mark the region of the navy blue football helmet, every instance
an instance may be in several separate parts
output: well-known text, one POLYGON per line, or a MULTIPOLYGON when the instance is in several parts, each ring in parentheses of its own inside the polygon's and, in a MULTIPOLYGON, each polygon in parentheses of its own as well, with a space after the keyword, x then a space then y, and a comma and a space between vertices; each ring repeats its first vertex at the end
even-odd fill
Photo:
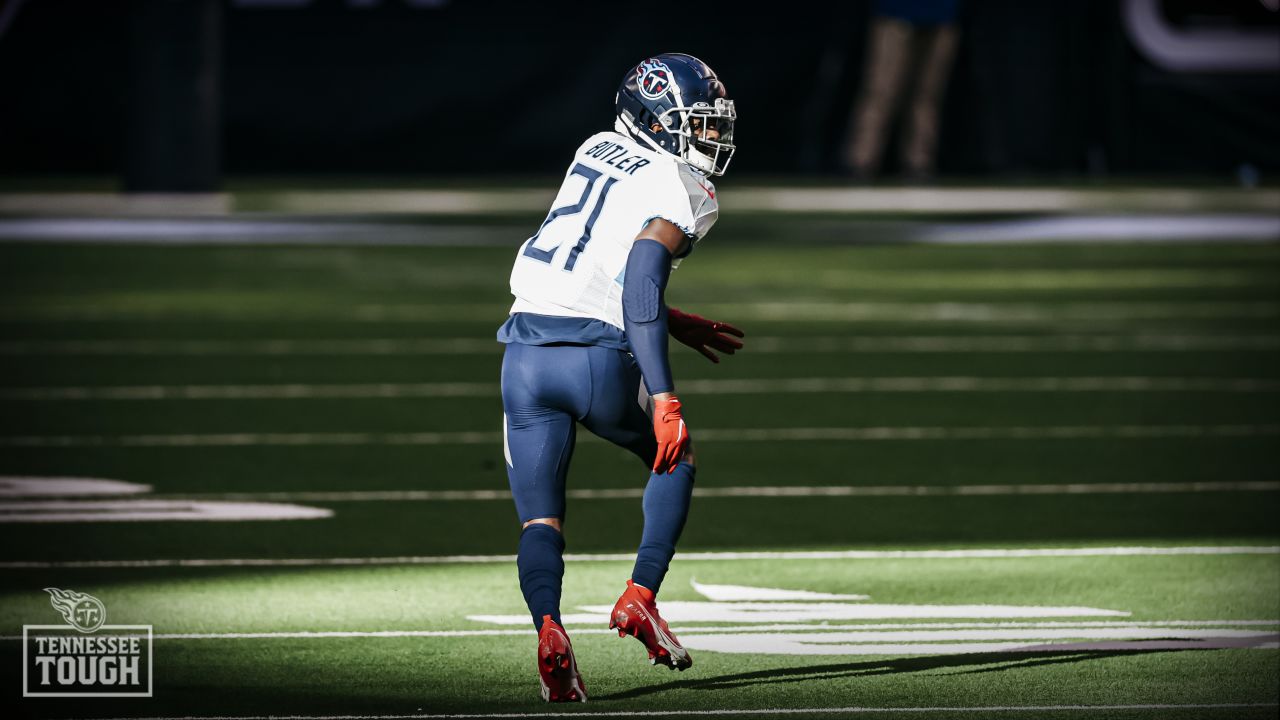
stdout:
POLYGON ((628 72, 616 96, 617 130, 656 150, 673 155, 705 175, 719 176, 725 172, 734 153, 733 132, 736 115, 733 101, 726 98, 726 89, 711 68, 697 58, 682 53, 665 53, 647 59, 628 72))

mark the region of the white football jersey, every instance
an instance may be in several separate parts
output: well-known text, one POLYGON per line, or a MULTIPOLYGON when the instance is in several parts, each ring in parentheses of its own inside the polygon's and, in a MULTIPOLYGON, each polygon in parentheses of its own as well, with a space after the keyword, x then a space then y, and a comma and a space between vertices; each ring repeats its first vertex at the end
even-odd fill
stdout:
POLYGON ((708 233, 718 216, 715 188, 708 179, 673 157, 653 150, 618 132, 603 132, 592 136, 579 147, 551 210, 537 233, 522 245, 516 257, 510 278, 510 289, 516 299, 509 312, 597 319, 623 329, 622 292, 626 262, 635 238, 651 219, 662 218, 682 229, 695 243, 708 233))

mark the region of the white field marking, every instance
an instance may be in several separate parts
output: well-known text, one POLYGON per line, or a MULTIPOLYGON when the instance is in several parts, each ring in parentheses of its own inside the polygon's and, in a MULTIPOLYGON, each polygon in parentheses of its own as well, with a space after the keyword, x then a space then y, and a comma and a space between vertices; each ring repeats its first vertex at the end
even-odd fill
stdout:
POLYGON ((96 215, 129 215, 187 217, 210 217, 231 213, 233 196, 228 193, 174 193, 56 192, 50 193, 18 192, 14 193, 0 193, 0 210, 7 214, 48 215, 58 218, 83 214, 96 215))
MULTIPOLYGON (((887 619, 947 619, 1105 617, 1128 617, 1129 612, 1092 607, 996 605, 992 604, 950 605, 813 602, 724 602, 667 600, 662 605, 662 617, 670 623, 691 622, 762 623, 887 619)), ((564 622, 597 622, 607 627, 613 605, 581 605, 582 613, 568 613, 564 622)), ((468 615, 471 620, 501 625, 515 625, 529 623, 527 612, 523 617, 518 615, 468 615)))
POLYGON ((1115 627, 1086 629, 1038 629, 873 631, 820 633, 750 633, 705 635, 685 633, 685 644, 692 649, 720 652, 759 655, 876 655, 899 654, 923 655, 988 652, 1055 652, 1095 649, 1275 649, 1280 646, 1280 633, 1247 630, 1115 627))
MULTIPOLYGON (((1163 639, 1182 640, 1226 638, 1275 643, 1280 640, 1280 635, 1273 631, 1230 629, 1191 629, 1169 628, 1113 627, 1109 628, 1007 629, 905 630, 873 630, 849 632, 773 633, 763 634, 758 637, 786 642, 798 642, 818 644, 831 644, 897 642, 935 642, 1013 640, 1140 640, 1163 639)), ((713 641, 726 643, 734 639, 733 635, 715 636, 713 641)))
MULTIPOLYGON (((94 340, 50 341, 13 341, 0 343, 0 355, 105 355, 109 356, 158 355, 204 356, 237 355, 297 356, 354 355, 492 355, 502 352, 503 345, 490 338, 453 337, 448 338, 398 339, 274 339, 229 341, 215 340, 94 340)), ((1241 344, 1249 346, 1262 341, 1240 340, 1241 344)))
POLYGON ((1124 425, 1120 426, 1022 426, 1000 427, 863 427, 704 429, 697 432, 699 442, 716 441, 746 442, 839 440, 846 441, 912 440, 986 440, 1007 439, 1030 440, 1055 439, 1137 439, 1270 436, 1280 434, 1280 425, 1222 425, 1206 426, 1184 425, 1124 425))
MULTIPOLYGON (((931 550, 855 550, 821 551, 678 552, 676 557, 683 562, 700 561, 815 560, 938 559, 977 559, 1077 557, 1195 556, 1204 555, 1280 555, 1280 546, 1247 545, 1243 546, 1177 546, 1161 547, 1127 546, 1066 548, 1018 548, 931 550)), ((114 560, 33 561, 1 561, 1 569, 93 568, 197 567, 299 567, 515 563, 516 555, 451 555, 447 556, 408 556, 312 558, 140 559, 114 560)), ((634 554, 624 553, 569 554, 564 555, 565 562, 633 562, 634 554)))
MULTIPOLYGON (((1072 352, 1170 352, 1268 350, 1280 350, 1280 336, 1272 335, 1140 335, 867 336, 750 336, 745 352, 753 354, 810 353, 991 353, 1072 352)), ((503 346, 489 338, 453 337, 412 339, 273 339, 232 341, 216 340, 118 340, 16 341, 0 342, 0 355, 73 355, 132 356, 137 355, 226 356, 337 356, 494 355, 502 352, 503 346)))
POLYGON ((494 397, 499 391, 499 384, 484 382, 441 382, 437 383, 399 383, 328 385, 284 384, 262 385, 201 385, 10 388, 0 390, 0 399, 21 400, 132 400, 281 399, 341 398, 348 399, 458 397, 494 397))
MULTIPOLYGON (((837 630, 863 630, 877 632, 888 630, 1015 628, 1079 629, 1102 628, 1122 629, 1155 628, 1161 637, 1169 637, 1169 627, 1181 630, 1206 626, 1247 627, 1268 626, 1275 633, 1280 620, 1226 620, 1222 621, 1166 621, 1126 622, 1122 621, 958 623, 862 624, 781 624, 767 625, 674 627, 671 631, 681 636, 748 632, 765 633, 784 631, 803 634, 822 634, 837 630)), ((537 632, 531 626, 518 629, 344 631, 286 631, 155 634, 154 638, 160 640, 317 639, 336 638, 390 638, 411 637, 432 638, 536 636, 537 632)), ((615 630, 596 627, 583 627, 572 630, 574 635, 615 635, 615 630)), ((21 640, 22 635, 8 635, 0 637, 4 641, 21 640)))
MULTIPOLYGON (((1147 493, 1273 491, 1280 490, 1280 481, 1243 481, 1237 482, 1137 483, 1093 483, 926 486, 756 486, 695 488, 695 495, 702 497, 794 497, 915 496, 949 495, 970 496, 1027 495, 1051 495, 1147 493)), ((642 489, 635 489, 638 497, 642 496, 642 489)))
POLYGON ((254 433, 88 436, 18 436, 0 437, 0 447, 198 447, 221 446, 231 447, 250 446, 309 446, 394 445, 488 445, 500 442, 501 432, 475 431, 469 432, 364 433, 360 432, 310 433, 254 433))
POLYGON ((691 579, 691 587, 702 596, 713 601, 729 601, 812 600, 867 600, 870 596, 855 594, 838 594, 801 590, 770 588, 730 585, 701 584, 691 579))
POLYGON ((867 624, 809 624, 746 626, 737 629, 707 627, 697 628, 682 628, 686 631, 707 632, 719 631, 732 632, 744 629, 759 630, 800 630, 809 629, 824 631, 835 629, 866 630, 938 628, 949 629, 994 628, 1091 628, 1124 627, 1243 627, 1264 626, 1280 630, 1280 619, 1265 620, 1259 619, 1243 620, 1175 620, 1141 621, 1130 620, 1116 621, 1107 620, 1091 621, 1019 621, 952 623, 941 623, 921 622, 900 624, 875 623, 867 624))
POLYGON ((87 219, 57 218, 32 218, 28 219, 0 219, 0 240, 24 242, 49 242, 78 244, 207 245, 275 245, 493 247, 510 246, 510 240, 486 227, 336 222, 332 223, 211 219, 200 220, 99 218, 87 219))
MULTIPOLYGON (((968 633, 978 639, 988 637, 1024 638, 1024 642, 957 642, 964 633, 838 633, 712 635, 684 632, 684 644, 691 649, 730 653, 764 655, 930 655, 996 652, 1071 652, 1091 650, 1194 649, 1280 649, 1280 635, 1241 631, 1179 631, 1161 630, 1156 632, 1115 632, 1080 631, 1048 636, 1032 632, 968 633), (876 642, 876 637, 895 639, 899 642, 876 642), (935 636, 942 642, 928 642, 925 635, 935 636), (1088 640, 1096 636, 1103 642, 1088 640), (1055 638, 1070 638, 1070 643, 1055 638)), ((154 636, 159 640, 385 638, 409 637, 428 638, 507 635, 522 636, 533 635, 531 630, 506 631, 397 631, 362 633, 337 631, 333 632, 191 634, 165 634, 154 636)), ((574 630, 575 635, 614 634, 610 629, 574 630)))
MULTIPOLYGON (((768 213, 943 213, 947 214, 1038 213, 1092 213, 1127 217, 1136 212, 1147 223, 1178 221, 1183 217, 1198 219, 1280 212, 1280 199, 1271 191, 1243 192, 1233 188, 1205 189, 1150 187, 1091 189, 1052 187, 803 188, 761 185, 733 188, 734 210, 768 213)), ((545 188, 396 188, 254 191, 243 193, 173 194, 130 195, 104 192, 19 192, 0 194, 0 211, 22 215, 121 217, 195 217, 244 222, 228 215, 234 211, 266 211, 279 214, 326 215, 393 215, 524 214, 544 212, 555 196, 545 188)))
MULTIPOLYGON (((699 311, 740 321, 833 322, 1054 323, 1074 322, 1091 323, 1161 320, 1268 319, 1280 318, 1280 302, 1248 301, 998 303, 930 302, 868 302, 786 301, 782 302, 710 303, 699 306, 699 311)), ((0 306, 0 319, 19 321, 109 321, 143 319, 183 318, 204 320, 273 319, 322 319, 326 321, 385 323, 457 323, 461 321, 489 321, 506 316, 508 306, 484 303, 376 304, 336 308, 304 306, 252 307, 201 306, 178 311, 162 306, 116 306, 79 300, 60 304, 44 303, 0 306)))
POLYGON ((1150 302, 982 303, 948 302, 931 303, 884 302, 778 301, 780 302, 710 303, 700 306, 698 310, 721 317, 731 317, 742 320, 831 322, 866 321, 916 322, 1013 322, 1116 321, 1172 319, 1280 318, 1280 304, 1260 301, 1150 302))
MULTIPOLYGON (((756 486, 694 487, 693 494, 701 498, 750 497, 871 497, 894 496, 955 496, 1126 494, 1229 492, 1266 492, 1280 490, 1280 481, 1213 481, 1209 482, 1022 484, 1006 484, 938 486, 915 485, 861 486, 756 486)), ((244 501, 324 502, 399 502, 510 501, 510 490, 484 489, 476 490, 308 491, 160 495, 168 499, 190 498, 244 501)), ((644 488, 571 489, 565 492, 569 499, 594 500, 637 499, 643 496, 644 488)))
MULTIPOLYGON (((536 630, 527 629, 439 630, 351 631, 277 631, 255 632, 199 633, 159 633, 152 636, 156 640, 234 640, 257 639, 320 639, 343 638, 432 638, 529 636, 536 635, 536 630)), ((606 629, 584 629, 574 630, 574 635, 616 634, 616 630, 606 629)), ((22 640, 22 635, 0 636, 0 640, 22 640)))
POLYGON ((760 655, 940 655, 1013 652, 1048 653, 1103 651, 1222 649, 1248 649, 1271 650, 1280 648, 1280 635, 1270 635, 1259 638, 1217 637, 1210 638, 1059 642, 982 642, 960 643, 860 643, 828 644, 816 642, 798 642, 771 635, 742 635, 738 636, 692 636, 683 642, 687 647, 695 650, 760 655))
POLYGON ((267 203, 275 212, 311 214, 396 214, 400 213, 453 215, 478 213, 489 214, 501 213, 544 212, 555 196, 542 189, 505 188, 477 190, 427 190, 423 189, 401 190, 380 189, 328 191, 287 191, 262 194, 256 199, 257 203, 267 203))
MULTIPOLYGON (((1008 335, 1000 336, 806 336, 789 337, 771 336, 749 337, 744 353, 947 353, 1122 352, 1242 350, 1280 350, 1280 336, 1268 335, 1008 335)), ((4 346, 0 344, 0 353, 4 353, 4 346)))
MULTIPOLYGON (((1118 302, 1075 302, 1053 303, 875 302, 786 301, 747 303, 709 303, 699 307, 707 312, 740 320, 834 322, 861 321, 912 322, 1041 322, 1086 321, 1094 322, 1169 319, 1177 320, 1243 318, 1265 319, 1280 317, 1280 303, 1258 301, 1118 302)), ((340 319, 376 322, 425 322, 493 318, 493 306, 476 304, 444 305, 364 305, 352 309, 340 319)), ((112 312, 87 307, 65 308, 75 317, 113 316, 112 312)))
MULTIPOLYGON (((682 380, 681 391, 688 394, 859 393, 900 392, 1217 392, 1248 393, 1280 391, 1280 380, 1261 378, 1164 377, 987 377, 957 376, 953 377, 867 377, 702 379, 682 380)), ((46 401, 93 400, 192 400, 451 398, 495 397, 500 391, 498 383, 476 382, 437 382, 429 383, 221 385, 36 387, 0 389, 0 399, 46 401)))
POLYGON ((1148 711, 1275 708, 1280 707, 1279 703, 1185 703, 1176 704, 1049 705, 993 706, 872 707, 866 706, 791 708, 694 709, 672 710, 647 709, 636 711, 545 711, 530 713, 476 713, 377 715, 268 715, 246 716, 175 716, 116 718, 96 718, 84 720, 458 720, 513 719, 556 717, 647 717, 817 715, 892 714, 936 714, 1011 713, 1021 717, 1029 713, 1053 712, 1148 711))
MULTIPOLYGON (((889 268, 861 269, 838 263, 804 273, 802 282, 798 274, 779 267, 781 275, 769 274, 769 280, 775 287, 778 281, 792 280, 808 289, 818 288, 835 290, 960 292, 971 291, 997 294, 990 300, 997 300, 1000 293, 1043 290, 1121 290, 1128 291, 1158 289, 1185 290, 1204 288, 1267 288, 1275 285, 1274 277, 1263 268, 1233 269, 1139 267, 1133 268, 1059 268, 1031 267, 1011 269, 953 269, 889 268)), ((702 298, 714 297, 717 293, 738 292, 752 280, 750 276, 737 276, 730 281, 706 282, 697 287, 702 298)))
MULTIPOLYGON (((920 427, 900 426, 878 427, 756 428, 699 429, 696 433, 698 442, 863 441, 938 440, 1153 439, 1224 437, 1266 437, 1280 435, 1280 424, 1257 425, 1181 425, 920 427)), ((457 432, 370 433, 356 432, 304 433, 247 433, 201 434, 4 436, 0 438, 0 447, 182 447, 420 445, 496 445, 502 441, 500 431, 465 431, 457 432)), ((586 442, 607 442, 589 433, 580 438, 586 442)))
POLYGON ((37 497, 57 497, 130 495, 148 493, 153 486, 108 479, 60 477, 34 477, 0 476, 0 498, 37 497))
POLYGON ((204 501, 180 501, 145 499, 129 500, 36 501, 0 502, 0 523, 136 522, 145 521, 243 521, 315 519, 332 517, 333 510, 278 503, 204 501))
POLYGON ((1228 240, 1255 242, 1273 242, 1280 239, 1280 218, 1252 215, 1128 216, 1090 216, 1056 217, 976 223, 930 225, 917 237, 917 241, 938 244, 988 244, 1072 242, 1152 242, 1165 243, 1181 241, 1228 240))
POLYGON ((1177 213, 1166 220, 1176 219, 1189 211, 1210 211, 1227 207, 1242 211, 1275 212, 1280 201, 1273 193, 1258 193, 1264 197, 1231 198, 1229 192, 1146 188, 1126 190, 1086 190, 1044 187, 1040 188, 800 188, 781 186, 732 189, 732 199, 736 206, 754 212, 907 213, 952 213, 969 214, 1008 213, 1112 212, 1116 211, 1177 213))
POLYGON ((1280 390, 1280 381, 1258 378, 1131 377, 875 377, 723 379, 682 380, 681 392, 715 394, 829 393, 892 392, 1272 392, 1280 390))

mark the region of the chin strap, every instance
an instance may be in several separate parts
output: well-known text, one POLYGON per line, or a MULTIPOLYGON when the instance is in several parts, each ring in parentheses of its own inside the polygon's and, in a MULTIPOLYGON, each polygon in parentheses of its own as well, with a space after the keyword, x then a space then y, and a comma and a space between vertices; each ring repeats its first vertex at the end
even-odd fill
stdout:
POLYGON ((688 164, 696 169, 686 158, 678 154, 670 152, 663 148, 646 133, 641 130, 629 119, 623 115, 617 115, 615 121, 615 130, 621 134, 627 135, 636 138, 655 151, 668 155, 688 164))
POLYGON ((622 115, 617 115, 615 121, 615 131, 621 134, 636 138, 655 151, 668 155, 687 165, 693 170, 705 177, 711 177, 714 171, 715 158, 707 156, 696 149, 692 142, 687 139, 683 141, 686 147, 686 154, 682 155, 669 152, 656 143, 648 134, 638 129, 629 119, 622 115), (711 165, 710 169, 703 168, 693 162, 687 157, 688 153, 696 153, 705 158, 711 165))
POLYGON ((691 169, 705 177, 710 177, 713 173, 715 165, 715 158, 706 155, 698 150, 691 143, 687 153, 695 153, 707 160, 711 167, 710 169, 704 168, 689 160, 688 157, 681 158, 691 169))

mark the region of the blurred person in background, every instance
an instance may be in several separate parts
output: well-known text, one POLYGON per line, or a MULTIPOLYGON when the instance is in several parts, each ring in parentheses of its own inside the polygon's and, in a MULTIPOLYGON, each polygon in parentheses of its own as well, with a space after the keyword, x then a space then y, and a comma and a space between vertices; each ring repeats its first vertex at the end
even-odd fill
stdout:
POLYGON ((900 153, 901 170, 909 180, 918 181, 930 179, 934 174, 939 126, 939 110, 959 40, 957 20, 959 0, 875 0, 862 83, 849 120, 852 126, 842 169, 854 178, 864 181, 874 178, 880 169, 884 148, 890 134, 890 122, 896 117, 904 87, 910 92, 903 116, 904 125, 900 153))

